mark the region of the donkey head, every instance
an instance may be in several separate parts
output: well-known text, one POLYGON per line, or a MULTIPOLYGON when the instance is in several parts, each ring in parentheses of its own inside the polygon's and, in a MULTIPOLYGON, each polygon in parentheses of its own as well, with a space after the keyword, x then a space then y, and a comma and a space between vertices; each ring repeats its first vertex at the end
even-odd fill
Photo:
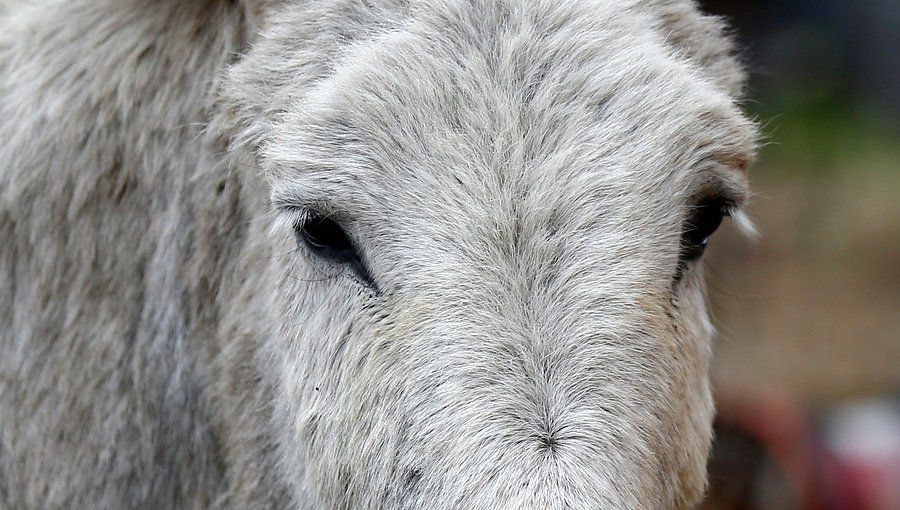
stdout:
POLYGON ((707 377, 712 329, 705 310, 701 258, 709 237, 725 216, 737 216, 747 195, 745 169, 753 155, 755 130, 735 105, 741 77, 718 21, 698 14, 690 2, 397 2, 375 7, 359 2, 270 6, 252 49, 232 70, 224 93, 242 130, 237 136, 265 173, 277 219, 267 237, 277 255, 268 265, 273 333, 263 346, 273 393, 278 465, 296 500, 317 508, 682 508, 696 501, 703 492, 712 407, 707 377))

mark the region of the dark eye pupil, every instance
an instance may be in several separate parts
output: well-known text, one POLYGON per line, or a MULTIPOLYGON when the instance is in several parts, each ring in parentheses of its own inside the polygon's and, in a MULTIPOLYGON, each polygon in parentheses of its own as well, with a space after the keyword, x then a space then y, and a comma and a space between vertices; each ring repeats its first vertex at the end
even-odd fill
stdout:
POLYGON ((298 235, 316 254, 334 257, 348 257, 354 254, 353 244, 343 229, 335 221, 316 215, 309 215, 301 224, 298 229, 298 235))
POLYGON ((682 239, 682 260, 689 261, 699 258, 703 253, 708 243, 708 239, 718 228, 727 212, 726 206, 718 202, 710 202, 701 205, 694 210, 692 215, 686 224, 682 239))

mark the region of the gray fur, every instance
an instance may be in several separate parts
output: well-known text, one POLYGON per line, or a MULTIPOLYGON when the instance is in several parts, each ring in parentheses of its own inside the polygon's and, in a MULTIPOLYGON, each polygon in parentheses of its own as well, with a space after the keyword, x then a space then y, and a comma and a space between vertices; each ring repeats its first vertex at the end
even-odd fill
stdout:
POLYGON ((653 1, 244 1, 41 0, 0 3, 0 392, 0 508, 186 508, 508 509, 688 508, 703 494, 712 409, 707 377, 712 329, 706 316, 701 265, 693 264, 676 280, 682 222, 704 192, 746 196, 744 169, 753 156, 754 129, 735 106, 743 79, 719 20, 701 15, 689 0, 653 1), (292 227, 310 207, 340 219, 361 250, 375 286, 298 246, 292 227))

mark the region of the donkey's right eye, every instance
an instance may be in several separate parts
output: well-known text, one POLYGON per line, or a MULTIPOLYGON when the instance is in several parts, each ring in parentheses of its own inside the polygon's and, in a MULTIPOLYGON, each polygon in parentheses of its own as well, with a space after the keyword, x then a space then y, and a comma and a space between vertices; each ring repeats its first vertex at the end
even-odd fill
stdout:
POLYGON ((296 227, 297 240, 304 244, 316 255, 344 262, 354 262, 360 260, 352 241, 339 224, 329 218, 311 212, 305 216, 296 227))
POLYGON ((695 207, 685 225, 681 242, 681 260, 682 264, 698 259, 702 256, 708 244, 709 237, 718 229, 724 217, 729 215, 729 207, 720 200, 706 202, 695 207))
POLYGON ((327 260, 348 266, 360 281, 379 292, 374 280, 365 265, 361 256, 354 243, 345 231, 338 223, 326 216, 313 212, 307 212, 295 226, 295 233, 299 244, 305 245, 313 254, 327 260))

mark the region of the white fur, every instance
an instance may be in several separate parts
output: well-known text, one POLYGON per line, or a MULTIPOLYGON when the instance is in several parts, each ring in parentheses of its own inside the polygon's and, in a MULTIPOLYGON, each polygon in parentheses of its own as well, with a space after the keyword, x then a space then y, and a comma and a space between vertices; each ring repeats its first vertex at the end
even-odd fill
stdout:
POLYGON ((0 508, 197 508, 508 509, 688 508, 703 494, 712 407, 707 378, 711 331, 705 309, 700 263, 678 270, 682 223, 699 197, 722 192, 739 202, 747 194, 744 170, 753 156, 754 130, 735 105, 743 79, 719 20, 700 15, 690 1, 416 1, 230 2, 44 0, 0 3, 0 282, 0 433, 0 508), (375 286, 298 245, 293 226, 311 208, 338 220, 357 244, 375 286))

